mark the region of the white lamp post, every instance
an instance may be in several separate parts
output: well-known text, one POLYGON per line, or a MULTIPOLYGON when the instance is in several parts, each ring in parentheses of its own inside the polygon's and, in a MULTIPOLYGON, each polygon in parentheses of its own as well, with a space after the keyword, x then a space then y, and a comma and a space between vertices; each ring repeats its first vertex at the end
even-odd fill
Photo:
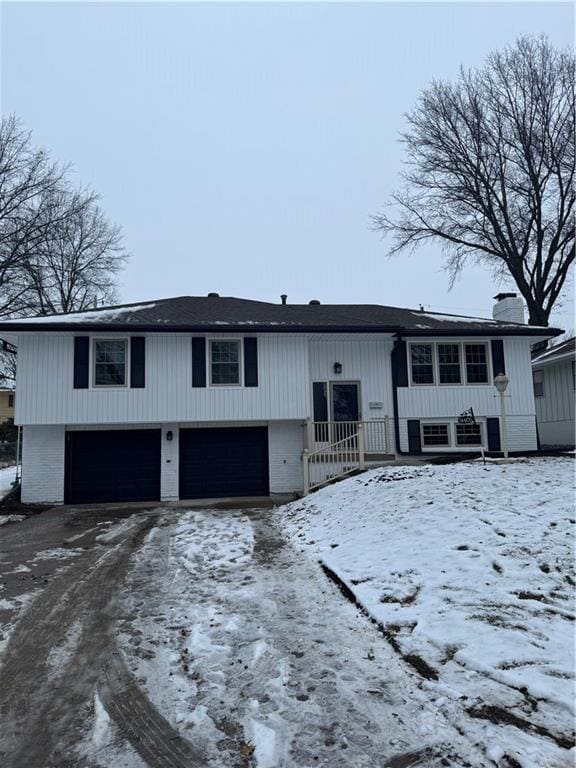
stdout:
POLYGON ((502 445, 504 458, 508 459, 508 440, 505 403, 505 394, 509 381, 508 377, 503 373, 499 373, 495 378, 493 383, 500 396, 502 432, 502 445))

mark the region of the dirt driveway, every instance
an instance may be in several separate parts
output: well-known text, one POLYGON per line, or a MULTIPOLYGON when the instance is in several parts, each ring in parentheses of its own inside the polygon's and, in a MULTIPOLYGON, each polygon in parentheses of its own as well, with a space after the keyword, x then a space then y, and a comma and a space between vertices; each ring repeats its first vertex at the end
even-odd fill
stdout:
POLYGON ((480 758, 470 760, 470 746, 433 710, 417 679, 405 669, 378 634, 304 558, 283 542, 270 520, 274 511, 204 510, 186 512, 157 509, 126 516, 126 511, 52 511, 2 530, 0 542, 0 626, 0 764, 5 768, 53 768, 109 766, 116 768, 176 768, 254 766, 261 768, 307 768, 314 765, 335 768, 484 765, 480 758))

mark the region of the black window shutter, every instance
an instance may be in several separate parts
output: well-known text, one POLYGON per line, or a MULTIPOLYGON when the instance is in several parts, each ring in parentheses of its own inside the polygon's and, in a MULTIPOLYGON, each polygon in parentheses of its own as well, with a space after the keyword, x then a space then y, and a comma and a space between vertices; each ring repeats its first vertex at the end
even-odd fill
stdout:
POLYGON ((499 419, 497 418, 487 418, 486 422, 487 424, 487 436, 488 450, 492 452, 501 452, 500 430, 499 419))
POLYGON ((244 385, 247 387, 258 387, 258 362, 257 339, 256 337, 244 337, 244 385))
POLYGON ((408 420, 407 424, 408 430, 408 446, 410 454, 417 454, 421 453, 421 445, 420 420, 408 420))
POLYGON ((137 337, 135 336, 130 338, 130 384, 131 388, 145 388, 145 337, 137 337))
POLYGON ((89 387, 89 336, 78 336, 74 338, 74 371, 73 384, 74 388, 84 389, 89 387))
POLYGON ((206 387, 206 339, 203 337, 192 337, 192 387, 206 387))
POLYGON ((394 347, 391 358, 392 360, 392 370, 393 380, 398 387, 408 387, 407 346, 405 341, 397 341, 394 347))
POLYGON ((501 373, 506 373, 503 342, 502 340, 492 340, 491 345, 493 372, 494 377, 501 373))
POLYGON ((328 421, 327 382, 313 382, 313 417, 315 422, 324 422, 328 421))

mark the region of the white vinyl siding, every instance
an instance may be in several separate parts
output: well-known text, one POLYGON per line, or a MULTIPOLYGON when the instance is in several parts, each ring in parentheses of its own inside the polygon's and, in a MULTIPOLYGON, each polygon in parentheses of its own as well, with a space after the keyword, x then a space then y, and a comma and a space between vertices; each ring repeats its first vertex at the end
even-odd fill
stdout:
POLYGON ((306 419, 309 413, 311 399, 310 388, 308 339, 290 334, 262 335, 258 339, 259 386, 254 388, 234 387, 192 388, 192 353, 191 336, 187 334, 149 334, 146 341, 146 386, 140 389, 122 388, 73 389, 73 335, 41 334, 19 337, 16 414, 19 424, 156 423, 170 423, 176 421, 228 421, 268 419, 275 420, 306 419))
POLYGON ((348 335, 342 334, 340 338, 320 337, 311 337, 310 349, 309 415, 312 416, 312 381, 335 382, 359 382, 360 386, 359 398, 360 416, 362 420, 382 419, 393 414, 391 356, 393 342, 391 336, 366 336, 358 334, 348 335), (334 374, 334 362, 342 363, 342 373, 334 374))
MULTIPOLYGON (((490 384, 460 384, 431 386, 411 386, 398 388, 399 425, 401 450, 408 451, 407 420, 416 418, 422 422, 434 421, 455 424, 459 415, 472 407, 477 421, 482 423, 482 439, 486 445, 485 419, 489 417, 500 417, 500 403, 494 386, 490 384)), ((503 343, 506 371, 510 381, 506 394, 506 407, 508 416, 509 446, 510 451, 533 450, 537 449, 534 394, 532 384, 530 338, 505 338, 503 343)), ((451 445, 440 450, 458 452, 479 451, 478 447, 457 445, 455 432, 451 445)), ((429 341, 438 345, 454 343, 465 344, 461 339, 437 339, 429 341)), ((481 338, 473 343, 486 342, 489 355, 489 378, 491 377, 490 342, 481 338)))
MULTIPOLYGON (((507 417, 509 444, 509 451, 535 451, 537 448, 536 425, 534 415, 514 415, 507 417)), ((454 452, 455 453, 464 453, 469 452, 479 454, 479 447, 452 446, 448 448, 425 448, 423 445, 423 453, 433 453, 434 451, 444 453, 454 452)), ((409 450, 408 445, 408 419, 404 418, 399 418, 400 449, 406 452, 409 450)), ((483 436, 486 440, 486 434, 484 430, 483 436)))
POLYGON ((542 395, 535 398, 536 410, 540 440, 543 447, 566 446, 572 446, 575 442, 575 400, 573 374, 573 361, 568 359, 547 365, 535 370, 534 374, 543 373, 543 388, 542 395))

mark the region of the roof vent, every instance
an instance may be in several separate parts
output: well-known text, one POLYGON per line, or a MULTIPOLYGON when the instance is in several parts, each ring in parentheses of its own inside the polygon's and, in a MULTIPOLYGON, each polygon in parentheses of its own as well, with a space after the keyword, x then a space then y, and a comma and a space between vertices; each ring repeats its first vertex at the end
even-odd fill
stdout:
POLYGON ((281 301, 282 305, 286 305, 287 300, 287 296, 286 294, 282 294, 280 298, 281 298, 281 301))
POLYGON ((316 299, 313 299, 309 301, 309 305, 320 305, 321 302, 320 301, 316 299))
POLYGON ((219 294, 215 292, 211 292, 207 294, 208 299, 209 298, 219 298, 219 294))

